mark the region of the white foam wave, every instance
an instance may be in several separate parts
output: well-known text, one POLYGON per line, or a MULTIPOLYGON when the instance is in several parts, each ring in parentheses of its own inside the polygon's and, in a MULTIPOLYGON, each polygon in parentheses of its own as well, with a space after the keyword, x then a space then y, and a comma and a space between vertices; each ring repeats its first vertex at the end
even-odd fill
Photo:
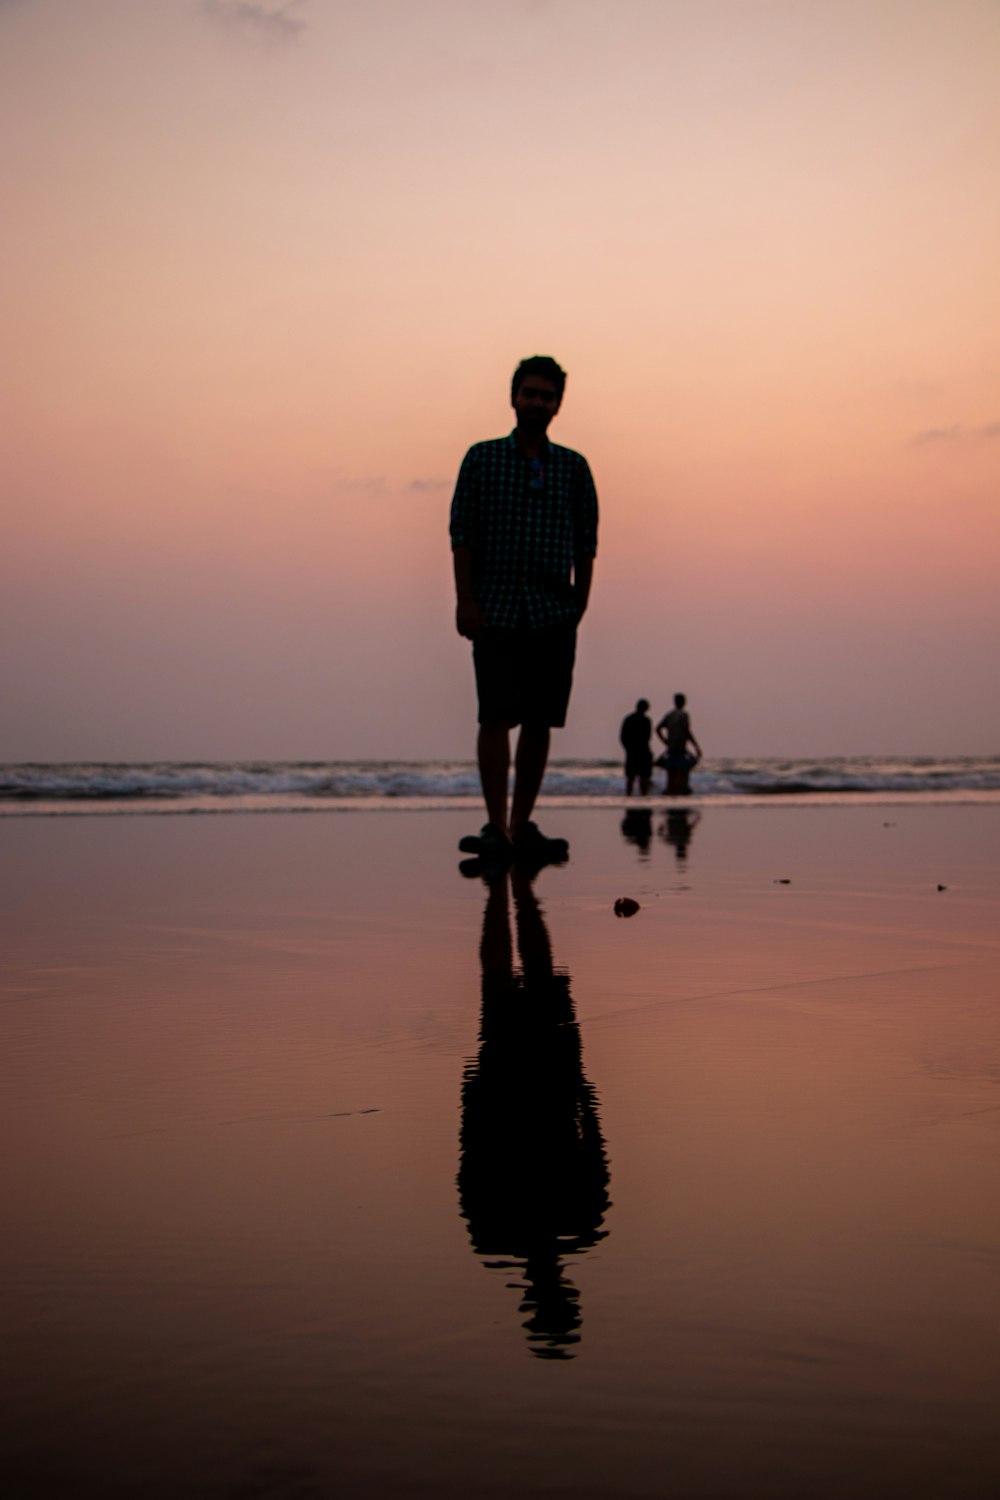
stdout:
MULTIPOLYGON (((219 763, 103 763, 23 764, 0 766, 0 813, 72 805, 95 812, 130 807, 192 810, 242 806, 300 808, 346 803, 387 805, 475 800, 480 795, 476 766, 463 762, 281 762, 243 761, 219 763)), ((941 759, 928 758, 796 760, 719 759, 703 761, 692 778, 693 790, 701 800, 879 794, 988 796, 1000 792, 1000 757, 941 759)), ((550 765, 542 792, 547 799, 588 801, 621 796, 622 774, 619 760, 556 761, 550 765)))

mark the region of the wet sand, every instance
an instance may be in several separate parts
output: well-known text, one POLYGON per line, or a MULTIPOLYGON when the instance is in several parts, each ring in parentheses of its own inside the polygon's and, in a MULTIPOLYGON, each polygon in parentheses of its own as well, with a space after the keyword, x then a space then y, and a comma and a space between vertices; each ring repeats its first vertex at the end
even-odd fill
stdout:
POLYGON ((36 818, 4 821, 0 1086, 7 1148, 0 1171, 4 1367, 0 1468, 11 1496, 262 1497, 273 1500, 368 1496, 776 1497, 984 1500, 1000 1487, 1000 1199, 995 1186, 1000 1127, 1000 808, 871 805, 660 811, 629 824, 607 809, 551 811, 546 824, 573 839, 570 865, 490 890, 458 875, 455 845, 470 816, 454 811, 245 816, 36 818), (630 920, 612 914, 623 895, 641 906, 630 920))

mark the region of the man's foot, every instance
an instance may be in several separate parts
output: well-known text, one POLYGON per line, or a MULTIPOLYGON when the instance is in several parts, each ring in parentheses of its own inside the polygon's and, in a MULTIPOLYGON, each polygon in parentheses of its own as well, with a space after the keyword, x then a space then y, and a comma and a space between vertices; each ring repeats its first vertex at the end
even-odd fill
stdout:
POLYGON ((560 838, 549 838, 543 835, 535 822, 528 822, 519 829, 512 841, 514 856, 519 865, 539 870, 543 865, 564 863, 568 859, 569 847, 567 840, 560 838))
POLYGON ((485 824, 478 835, 468 835, 461 838, 458 845, 460 852, 478 855, 480 858, 495 861, 510 861, 513 857, 513 846, 510 839, 504 830, 493 822, 485 824))

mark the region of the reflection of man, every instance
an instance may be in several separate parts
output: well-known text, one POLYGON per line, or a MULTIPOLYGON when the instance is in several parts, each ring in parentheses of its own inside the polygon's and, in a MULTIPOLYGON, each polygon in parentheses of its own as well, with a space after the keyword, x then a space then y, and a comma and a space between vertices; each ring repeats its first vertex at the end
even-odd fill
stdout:
POLYGON ((621 831, 625 839, 637 847, 642 858, 648 858, 652 835, 652 811, 647 808, 631 808, 626 811, 621 823, 621 831))
POLYGON ((566 376, 559 364, 545 355, 523 360, 513 375, 511 398, 517 425, 508 437, 475 444, 463 459, 451 510, 451 531, 457 599, 456 622, 459 633, 472 641, 479 706, 478 762, 488 821, 479 834, 461 839, 461 850, 507 863, 517 852, 535 864, 566 857, 566 841, 546 839, 530 819, 547 764, 551 728, 564 726, 571 688, 578 623, 587 606, 597 539, 597 498, 587 461, 577 452, 548 442, 547 428, 561 406, 566 376), (508 820, 509 729, 519 725, 513 797, 508 820))
POLYGON ((667 812, 659 831, 665 842, 674 848, 677 863, 682 863, 686 861, 688 849, 695 828, 700 820, 701 814, 697 811, 685 809, 672 809, 667 812))
POLYGON ((462 1101, 461 1158, 458 1179, 461 1207, 476 1253, 523 1267, 525 1327, 532 1353, 544 1359, 566 1359, 580 1338, 579 1294, 563 1273, 562 1257, 582 1252, 604 1237, 601 1223, 608 1206, 608 1173, 595 1092, 583 1073, 580 1037, 567 975, 554 969, 547 931, 528 878, 517 869, 495 876, 486 903, 481 941, 482 1013, 479 1055, 466 1067, 462 1101), (509 919, 509 890, 513 890, 520 969, 514 967, 509 919))
POLYGON ((689 774, 702 756, 701 748, 691 729, 689 715, 686 709, 686 696, 677 692, 674 696, 674 708, 667 713, 656 727, 656 733, 666 747, 666 752, 658 764, 665 764, 667 776, 664 792, 669 795, 686 795, 690 793, 689 774), (691 757, 687 748, 690 743, 696 753, 691 757))
POLYGON ((641 698, 636 705, 635 711, 624 718, 620 731, 620 742, 626 752, 625 767, 626 795, 631 797, 635 780, 639 780, 641 793, 645 795, 650 792, 653 763, 651 747, 652 723, 648 716, 649 702, 641 698))

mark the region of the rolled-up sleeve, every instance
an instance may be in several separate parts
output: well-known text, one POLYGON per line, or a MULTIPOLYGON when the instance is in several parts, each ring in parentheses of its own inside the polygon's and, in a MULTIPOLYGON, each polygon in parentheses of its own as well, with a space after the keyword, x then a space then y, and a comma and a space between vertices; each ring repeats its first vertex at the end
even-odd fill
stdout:
POLYGON ((461 465, 451 506, 450 521, 450 534, 452 550, 458 547, 476 548, 479 540, 479 467, 477 451, 474 446, 466 454, 461 465))
POLYGON ((573 508, 574 522, 574 551, 576 557, 595 557, 597 550, 598 513, 597 493, 589 466, 581 455, 579 461, 574 486, 573 508))

